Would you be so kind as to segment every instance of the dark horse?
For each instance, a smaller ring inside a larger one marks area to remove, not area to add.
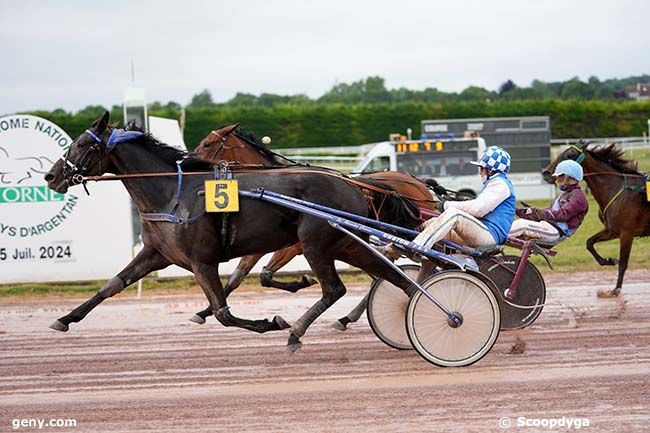
[[[78,322],[105,299],[119,293],[127,286],[153,271],[175,264],[193,272],[210,303],[216,318],[225,326],[235,326],[259,332],[286,329],[289,325],[277,315],[273,320],[249,320],[236,317],[230,313],[218,272],[218,264],[230,258],[275,251],[300,241],[306,258],[322,287],[322,297],[294,323],[290,330],[288,345],[291,350],[297,350],[301,345],[300,338],[314,321],[347,291],[335,269],[334,260],[342,260],[367,272],[385,279],[406,290],[409,285],[400,275],[365,248],[321,219],[253,199],[240,198],[240,212],[230,213],[228,236],[222,236],[222,215],[204,213],[205,205],[201,195],[204,190],[204,181],[211,178],[210,174],[185,176],[181,185],[174,176],[154,177],[153,173],[175,173],[178,166],[187,170],[210,170],[211,164],[160,143],[149,135],[115,129],[108,125],[109,116],[108,112],[73,142],[67,152],[54,165],[45,177],[49,187],[60,193],[66,193],[69,187],[82,181],[82,176],[110,173],[118,175],[141,213],[143,248],[131,262],[87,301],[53,323],[51,328],[67,332],[70,322]],[[369,217],[371,212],[368,200],[375,206],[384,203],[381,215],[386,222],[414,228],[420,222],[410,217],[416,206],[406,213],[403,201],[390,197],[366,197],[360,188],[338,177],[324,175],[322,171],[303,169],[299,172],[278,169],[236,174],[241,191],[262,188]],[[156,215],[166,215],[171,222],[156,220]]]
[[[221,161],[231,161],[243,164],[258,164],[264,166],[297,166],[298,164],[272,151],[257,141],[252,133],[240,130],[239,124],[232,124],[214,130],[200,142],[195,151],[199,158],[217,163]],[[358,181],[374,182],[378,181],[389,186],[399,194],[414,202],[422,209],[433,209],[434,202],[430,191],[425,183],[407,174],[396,172],[379,172],[356,177]],[[275,253],[260,275],[261,286],[276,288],[294,293],[318,282],[305,274],[300,281],[282,282],[273,279],[274,274],[296,256],[302,254],[302,246],[298,243]],[[225,285],[226,296],[238,287],[264,254],[243,257]],[[340,319],[333,325],[336,329],[345,330],[347,324],[356,321],[364,311],[367,299],[365,298],[348,315]],[[209,306],[196,314],[189,320],[200,324],[205,323],[205,319],[213,313]]]
[[[592,148],[588,148],[589,143],[580,142],[577,146],[572,146],[565,150],[543,170],[544,179],[550,183],[554,182],[551,175],[559,162],[568,159],[576,160],[582,165],[586,182],[599,206],[599,217],[605,227],[587,240],[587,248],[601,266],[618,264],[618,276],[615,289],[597,292],[599,297],[615,297],[620,294],[624,276],[628,264],[633,238],[650,235],[650,202],[647,201],[645,191],[645,175],[637,171],[634,163],[623,158],[624,150],[614,144]],[[619,259],[604,258],[593,248],[596,243],[619,238],[620,248]]]

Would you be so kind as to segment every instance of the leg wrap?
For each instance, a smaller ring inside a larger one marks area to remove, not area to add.
[[[291,333],[298,337],[303,336],[309,326],[326,310],[327,310],[328,306],[323,300],[319,300],[298,320],[294,324],[291,328]]]
[[[126,286],[123,280],[120,277],[116,276],[113,278],[100,288],[99,293],[101,297],[106,298],[114,296],[116,294],[121,292]]]

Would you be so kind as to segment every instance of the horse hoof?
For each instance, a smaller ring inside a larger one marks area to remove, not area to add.
[[[598,290],[597,293],[597,297],[600,298],[615,298],[619,296],[620,290],[619,291],[613,290]]]
[[[287,321],[280,316],[274,316],[273,321],[278,327],[278,330],[281,330],[290,328],[291,326]]]
[[[287,349],[291,352],[289,353],[294,353],[299,350],[302,346],[302,344],[299,339],[298,337],[293,334],[290,334],[289,339],[287,345]]]
[[[207,321],[205,319],[197,314],[195,314],[188,320],[197,324],[203,324]]]
[[[68,325],[63,324],[62,322],[57,319],[49,326],[49,328],[62,332],[67,332],[69,329]]]
[[[332,323],[331,327],[334,329],[342,332],[347,330],[347,327],[343,323],[338,320],[333,323]]]
[[[301,349],[303,343],[299,342],[295,344],[287,344],[287,350],[292,354],[296,352]]]

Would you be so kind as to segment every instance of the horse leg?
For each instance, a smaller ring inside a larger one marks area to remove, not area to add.
[[[616,286],[613,290],[599,290],[596,295],[601,298],[610,298],[619,296],[622,286],[623,279],[627,268],[634,236],[630,231],[626,231],[621,233],[619,241],[619,255],[618,274]]]
[[[230,276],[228,281],[224,289],[226,298],[239,286],[250,272],[254,266],[263,256],[263,254],[256,255],[252,255],[243,257],[238,264],[234,272]],[[205,324],[205,319],[213,314],[212,309],[209,305],[208,307],[192,316],[189,320],[198,324]]]
[[[617,260],[613,258],[606,259],[599,255],[594,246],[595,243],[611,240],[618,237],[608,229],[604,227],[604,229],[594,235],[588,239],[586,245],[587,249],[601,266],[612,266],[617,264]]]
[[[261,333],[289,328],[290,326],[281,316],[275,316],[270,322],[268,319],[258,320],[250,320],[239,318],[231,314],[226,302],[226,294],[219,278],[217,266],[213,264],[193,263],[192,268],[194,274],[201,287],[209,301],[215,316],[220,323],[225,326],[234,326]]]
[[[68,331],[70,322],[79,322],[91,311],[104,300],[119,293],[132,283],[152,272],[168,266],[171,263],[163,257],[155,250],[145,246],[138,254],[123,270],[101,287],[95,295],[66,315],[58,319],[50,325],[50,328],[59,331],[64,332]]]
[[[277,251],[272,257],[268,264],[263,269],[263,271],[260,275],[260,282],[263,287],[273,287],[293,293],[317,283],[317,281],[311,277],[305,274],[300,281],[286,283],[273,280],[273,274],[284,266],[297,255],[302,254],[302,248],[300,242],[293,245],[282,250]]]
[[[359,303],[359,304],[352,309],[347,315],[339,319],[332,324],[331,327],[337,330],[342,331],[346,331],[348,323],[353,323],[359,320],[360,317],[366,309],[370,291],[368,292]]]
[[[294,324],[291,328],[287,345],[288,349],[292,352],[299,350],[302,345],[300,339],[305,333],[309,326],[325,311],[346,293],[346,289],[343,283],[340,279],[336,271],[333,259],[323,258],[317,250],[314,254],[308,255],[307,250],[305,255],[310,265],[320,282],[322,290],[322,297],[304,313]]]
[[[367,307],[367,303],[369,295],[369,292],[354,309],[346,316],[338,320],[331,325],[335,330],[344,331],[347,329],[347,325],[352,322],[356,322]],[[416,282],[421,283],[433,274],[435,266],[430,260],[423,260]]]

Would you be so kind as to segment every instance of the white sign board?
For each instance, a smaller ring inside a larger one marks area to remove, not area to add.
[[[162,118],[161,117],[149,116],[149,132],[160,141],[181,150],[187,150],[178,121],[174,119]]]
[[[120,182],[93,183],[88,185],[92,196],[88,197],[81,186],[72,187],[65,195],[57,193],[47,187],[44,175],[71,144],[72,140],[61,128],[45,119],[29,115],[13,115],[0,118],[0,284],[7,283],[47,281],[72,281],[111,278],[131,261],[131,216],[129,196]]]

